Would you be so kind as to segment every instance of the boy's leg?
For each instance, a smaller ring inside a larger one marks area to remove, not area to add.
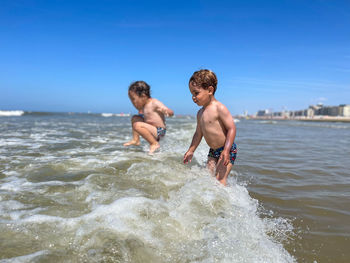
[[[133,130],[134,130],[140,135],[150,144],[150,148],[149,153],[152,153],[160,147],[160,146],[156,138],[157,138],[157,128],[154,126],[144,122],[135,122],[133,125]]]
[[[218,159],[212,157],[208,157],[207,166],[207,167],[212,175],[215,176],[218,181],[224,185],[226,185],[227,179],[228,176],[231,170],[233,165],[232,166],[231,161],[226,167],[223,163],[223,161],[218,162]]]
[[[144,119],[139,115],[134,115],[131,120],[132,127],[132,131],[133,139],[128,142],[124,143],[124,146],[134,145],[138,145],[140,144],[140,140],[138,132],[137,133],[133,127],[134,127],[134,123],[137,122],[144,122]]]
[[[215,175],[217,179],[218,180],[224,185],[226,186],[227,180],[227,178],[233,166],[231,162],[226,166],[225,166],[223,161],[221,160],[222,161],[218,161],[216,168]]]
[[[217,159],[212,157],[208,157],[207,164],[207,168],[214,177],[215,173],[214,175],[215,172],[215,168],[217,164]]]

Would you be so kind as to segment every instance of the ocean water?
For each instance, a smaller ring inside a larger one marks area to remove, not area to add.
[[[71,114],[26,113],[15,116],[0,117],[0,263],[15,262],[209,262],[350,262],[350,175],[350,125],[345,123],[310,123],[287,121],[276,122],[243,120],[237,123],[238,156],[227,187],[221,185],[204,169],[208,148],[203,139],[190,166],[182,164],[182,158],[190,143],[196,125],[193,117],[186,116],[167,119],[168,132],[161,142],[161,150],[150,157],[147,144],[143,139],[141,146],[124,147],[123,143],[131,138],[130,117],[117,117],[113,115]]]

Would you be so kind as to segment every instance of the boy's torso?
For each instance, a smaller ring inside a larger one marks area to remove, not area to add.
[[[216,102],[203,108],[199,111],[199,124],[204,137],[206,141],[210,148],[216,149],[224,146],[226,139],[226,134],[227,132],[220,118],[218,107],[221,103]]]
[[[164,114],[161,113],[157,111],[157,100],[153,98],[149,101],[149,102],[145,104],[143,110],[144,118],[145,122],[152,125],[156,127],[160,127],[165,128],[165,121]]]

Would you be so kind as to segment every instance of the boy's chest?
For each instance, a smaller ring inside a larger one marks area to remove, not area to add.
[[[145,105],[143,109],[143,112],[145,116],[149,116],[153,114],[154,114],[155,109],[154,108],[152,104],[153,103],[149,103]]]
[[[200,121],[202,127],[205,127],[214,125],[218,123],[218,114],[214,111],[208,110],[204,110],[206,111],[203,111],[201,116]]]

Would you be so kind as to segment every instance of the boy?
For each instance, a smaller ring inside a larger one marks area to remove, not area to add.
[[[197,105],[202,107],[197,114],[197,126],[190,146],[188,150],[185,154],[183,160],[185,164],[191,162],[194,152],[200,143],[203,136],[210,147],[207,163],[207,167],[214,176],[224,185],[226,185],[227,178],[236,158],[237,150],[234,141],[236,134],[236,128],[232,117],[229,111],[223,104],[216,100],[214,96],[217,86],[217,79],[215,73],[205,69],[194,72],[189,81],[189,87],[193,100]]]
[[[174,112],[168,108],[162,103],[155,98],[151,98],[150,93],[150,86],[146,82],[142,81],[137,81],[132,83],[129,87],[128,94],[131,101],[134,106],[139,112],[139,114],[133,116],[131,121],[132,125],[132,130],[133,136],[132,140],[124,144],[124,146],[135,145],[140,145],[140,135],[150,144],[149,153],[150,155],[160,147],[158,141],[166,134],[165,116],[173,116]]]

